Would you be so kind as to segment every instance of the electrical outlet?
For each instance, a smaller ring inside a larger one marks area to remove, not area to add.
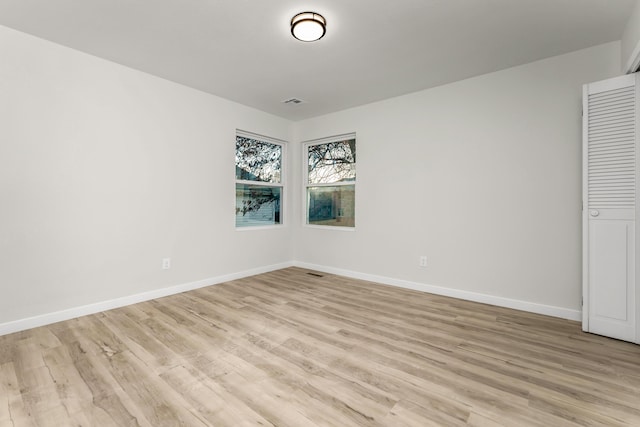
[[[425,268],[427,267],[427,256],[420,256],[419,259],[419,266]]]
[[[162,260],[162,269],[170,269],[171,265],[171,259],[169,258],[165,258],[163,259]]]

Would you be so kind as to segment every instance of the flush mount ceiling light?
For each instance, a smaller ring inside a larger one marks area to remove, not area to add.
[[[320,39],[325,35],[326,29],[326,21],[323,16],[314,12],[303,12],[294,16],[291,21],[291,34],[297,39],[306,42],[312,42]]]

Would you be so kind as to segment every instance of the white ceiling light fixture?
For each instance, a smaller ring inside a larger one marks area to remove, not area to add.
[[[294,37],[300,41],[309,42],[315,41],[320,39],[326,34],[326,19],[321,15],[314,12],[303,12],[294,16],[291,21],[291,32]]]

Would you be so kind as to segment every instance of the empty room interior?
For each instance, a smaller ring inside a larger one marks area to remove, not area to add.
[[[640,167],[640,0],[359,0],[277,1],[187,0],[0,0],[0,427],[123,426],[480,426],[640,426],[640,199],[636,189]]]

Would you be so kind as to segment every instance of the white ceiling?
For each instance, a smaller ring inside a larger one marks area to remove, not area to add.
[[[251,0],[0,0],[0,24],[271,113],[295,121],[423,89],[595,45],[620,39],[635,0]],[[294,14],[309,10],[323,14],[327,20],[327,35],[316,43],[300,43],[290,35],[289,21]],[[281,101],[294,97],[304,100],[304,104],[286,105]]]

